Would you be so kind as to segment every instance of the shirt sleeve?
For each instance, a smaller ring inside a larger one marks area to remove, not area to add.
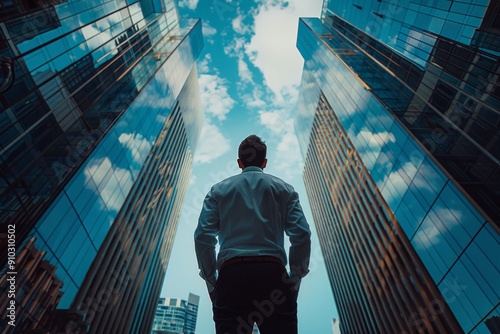
[[[216,258],[215,247],[217,242],[216,238],[219,232],[219,222],[218,205],[213,195],[213,188],[207,195],[204,200],[202,210],[199,218],[197,227],[194,234],[195,248],[200,275],[206,282],[209,293],[214,290],[217,278],[216,275]]]
[[[291,276],[300,279],[305,276],[306,276],[309,271],[309,265],[311,249],[311,239],[310,241],[311,232],[299,201],[299,195],[294,191],[288,202],[287,209],[287,218],[285,226],[285,234],[289,237],[291,245],[289,252],[289,260]]]

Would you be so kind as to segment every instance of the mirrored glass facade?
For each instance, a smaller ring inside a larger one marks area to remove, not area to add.
[[[325,1],[322,19],[300,19],[297,46],[305,61],[298,106],[296,129],[306,162],[304,178],[337,306],[343,333],[495,333],[500,310],[500,262],[495,258],[500,252],[499,226],[500,178],[498,142],[500,137],[500,61],[495,50],[498,44],[478,43],[478,33],[484,29],[487,15],[492,26],[499,14],[498,3],[485,1],[414,1],[405,2],[353,1]]]
[[[42,330],[99,333],[149,333],[163,282],[183,199],[189,182],[193,154],[198,140],[202,120],[195,62],[203,47],[201,20],[187,20],[180,25],[174,2],[170,0],[46,1],[39,9],[34,1],[12,0],[1,4],[0,59],[2,73],[0,87],[0,215],[3,234],[9,226],[15,226],[16,258],[24,262],[16,264],[17,310],[18,331]],[[9,304],[7,274],[7,238],[2,234],[1,307]],[[14,328],[8,325],[9,318],[1,315],[0,333],[11,333]]]

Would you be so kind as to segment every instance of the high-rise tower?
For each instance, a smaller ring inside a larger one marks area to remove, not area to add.
[[[0,85],[0,217],[2,224],[2,269],[0,279],[0,307],[4,310],[14,304],[13,312],[2,312],[0,332],[80,331],[92,333],[149,333],[163,282],[183,199],[190,178],[192,159],[202,121],[195,62],[203,46],[200,20],[187,21],[180,25],[173,0],[108,1],[33,1],[14,0],[2,3],[0,10],[0,59],[2,74]],[[13,313],[16,327],[8,323],[12,320]]]
[[[304,179],[335,299],[339,310],[342,333],[491,333],[492,324],[500,313],[500,263],[497,256],[500,252],[500,163],[500,84],[499,3],[495,1],[356,1],[324,1],[322,19],[300,19],[297,46],[305,61],[298,106],[296,128],[305,161]]]
[[[190,293],[187,301],[176,298],[161,298],[159,299],[156,311],[151,334],[161,334],[165,333],[174,334],[176,333],[181,334],[195,334],[199,300],[199,296]]]

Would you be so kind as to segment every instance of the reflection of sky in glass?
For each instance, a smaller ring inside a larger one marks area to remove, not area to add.
[[[394,213],[400,225],[466,333],[474,328],[489,332],[482,321],[492,316],[491,310],[495,308],[500,297],[500,262],[496,259],[500,251],[500,236],[448,178],[434,162],[392,117],[348,67],[351,63],[340,53],[337,58],[333,53],[336,48],[335,38],[324,37],[324,44],[300,22],[298,47],[305,60],[305,68],[302,85],[306,81],[307,87],[301,89],[301,94],[311,94],[311,97],[302,97],[303,103],[299,105],[298,118],[311,117],[308,113],[317,111],[314,104],[321,92],[317,87],[321,87],[324,93],[384,198]],[[408,26],[400,29],[406,33],[397,36],[391,28],[380,26],[378,38],[423,66],[436,39],[422,32],[424,25],[410,30]],[[440,18],[423,21],[424,17],[419,14],[414,17],[422,25],[429,24],[429,30],[466,43],[471,30],[466,27],[459,34],[457,29],[453,30],[454,24]],[[370,24],[363,15],[351,16],[357,9],[346,2],[330,1],[331,6],[338,6],[351,23],[363,28]],[[320,35],[324,31],[318,20],[305,19],[307,23]],[[307,152],[310,129],[303,128],[302,132],[308,134],[300,141],[303,151]],[[469,8],[481,6],[484,15],[485,4],[477,4]],[[452,10],[457,2],[447,2]],[[305,112],[299,108],[310,108]],[[408,16],[415,12],[407,11]],[[380,2],[369,2],[376,5]]]
[[[432,2],[415,0],[409,1],[361,1],[328,1],[328,9],[365,32],[405,55],[420,65],[424,65],[435,42],[435,38],[425,32],[441,36],[469,45],[474,32],[480,25],[489,1],[466,0],[462,1],[441,0]]]
[[[302,90],[301,94],[313,94],[309,97],[302,97],[303,101],[299,108],[307,107],[316,112],[314,104],[321,91],[308,82],[316,81],[318,87],[322,87],[324,93],[373,179],[401,225],[436,284],[462,275],[453,273],[464,269],[459,268],[472,265],[463,254],[471,252],[487,254],[500,254],[499,243],[491,240],[472,248],[471,243],[484,228],[484,219],[448,178],[394,119],[357,77],[347,67],[344,63],[332,54],[333,45],[327,40],[328,47],[315,38],[307,27],[301,24],[299,30],[299,49],[305,59],[306,69],[303,78],[308,84],[308,90]],[[479,310],[470,314],[460,322],[466,329],[480,321],[480,315],[485,315],[488,311],[482,305],[492,305],[484,300],[488,294],[471,292],[481,289],[486,274],[488,282],[498,282],[498,265],[482,269],[469,267],[463,277],[471,288],[469,292],[445,290],[448,296],[455,299],[464,305],[464,310],[474,307]],[[304,19],[316,31],[323,31],[317,19]],[[452,309],[459,318],[462,312],[455,304]],[[309,142],[300,142],[307,153]],[[299,109],[299,115],[309,115]],[[416,41],[425,37],[415,35]],[[442,282],[439,288],[443,291],[445,286]],[[301,36],[308,44],[300,41]],[[473,300],[472,304],[464,300]],[[498,294],[494,300],[498,302]]]
[[[487,315],[498,303],[498,299],[500,295],[500,287],[498,283],[500,280],[500,266],[497,257],[500,252],[500,238],[498,233],[487,223],[479,232],[470,245],[465,249],[464,254],[450,270],[449,274],[444,278],[438,286],[465,332],[469,331]]]
[[[190,45],[201,41],[201,38],[186,38],[170,57],[159,61],[150,58],[152,66],[139,67],[146,73],[136,71],[133,75],[145,77],[154,69],[164,64],[108,132],[83,165],[72,178],[58,198],[36,226],[36,235],[39,247],[47,251],[47,257],[57,268],[57,274],[65,283],[63,299],[58,308],[67,308],[72,300],[85,275],[132,187],[142,167],[146,162],[160,132],[164,127],[175,104],[177,97],[188,77],[198,55],[193,55],[192,51],[199,51],[202,47]],[[195,34],[201,34],[201,25],[199,21],[191,21],[198,24]],[[180,43],[182,39],[178,38],[171,41],[172,45]],[[200,122],[190,121],[199,126]],[[145,85],[145,80],[141,80],[141,85]]]
[[[314,113],[318,104],[319,98],[321,92],[319,87],[314,79],[315,73],[310,67],[314,67],[314,63],[310,64],[310,61],[306,61],[304,66],[297,106],[297,112],[295,124],[296,133],[303,158],[305,159],[307,153],[307,149],[309,141],[309,138],[314,118]],[[301,43],[301,39],[299,39],[299,43]]]
[[[113,13],[94,22],[96,17],[102,17],[104,13],[114,12],[119,8],[115,2],[109,2],[93,6],[89,3],[84,5],[81,1],[70,1],[54,6],[60,20],[61,26],[38,35],[32,39],[24,41],[17,46],[22,53],[35,49],[38,49],[24,58],[28,69],[33,73],[49,69],[53,72],[60,71],[92,51],[94,61],[108,59],[116,53],[116,45],[114,39],[131,26],[130,20],[126,18],[128,14],[126,10]]]
[[[429,158],[422,164],[424,153],[420,147],[411,144],[412,140],[399,124],[395,122],[385,109],[373,96],[356,77],[338,58],[332,56],[331,50],[314,38],[306,27],[301,25],[299,36],[303,33],[304,39],[311,43],[315,41],[315,45],[299,48],[304,57],[309,73],[315,73],[314,79],[309,75],[309,80],[318,80],[320,87],[329,87],[324,92],[361,157],[365,166],[370,172],[386,200],[395,212],[409,188],[413,193],[413,197],[423,204],[427,211],[432,205],[445,185],[445,177]],[[319,20],[306,18],[305,22],[316,31],[324,31]],[[335,49],[335,38],[325,42]],[[414,231],[408,231],[411,235]],[[318,92],[311,90],[314,94]]]
[[[62,70],[91,52],[96,68],[117,54],[119,45],[117,38],[123,36],[127,31],[130,38],[131,27],[135,31],[144,27],[148,22],[152,22],[160,14],[154,13],[145,19],[139,1],[128,6],[125,2],[111,1],[104,3],[99,2],[95,3],[72,0],[54,6],[60,21],[61,26],[38,35],[33,38],[24,41],[17,46],[21,53],[29,53],[23,57],[27,67],[32,74],[49,70],[54,73]],[[177,25],[177,15],[163,15],[148,28],[163,31],[167,29],[174,29],[173,34],[180,36],[179,29]],[[151,39],[154,44],[163,34]],[[173,48],[169,50],[159,50],[169,54]],[[173,6],[168,2],[169,10]],[[140,71],[140,66],[135,71]],[[100,18],[96,22],[94,18]],[[154,3],[158,7],[159,3]],[[104,17],[105,13],[110,13]]]

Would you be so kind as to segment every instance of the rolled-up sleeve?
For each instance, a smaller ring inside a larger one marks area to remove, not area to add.
[[[311,232],[299,201],[299,196],[294,190],[288,202],[287,209],[287,217],[285,225],[285,234],[289,237],[291,245],[289,255],[289,260],[291,275],[299,279],[305,276],[309,271],[309,265],[311,249]]]
[[[213,193],[213,187],[205,198],[203,204],[202,210],[199,218],[197,227],[194,234],[195,250],[200,271],[200,275],[206,282],[209,293],[214,290],[217,278],[216,275],[216,257],[215,248],[217,241],[217,236],[219,232],[219,220],[218,205]]]

